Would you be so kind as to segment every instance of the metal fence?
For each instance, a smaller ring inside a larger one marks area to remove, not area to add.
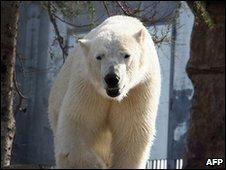
[[[171,169],[182,169],[183,165],[183,159],[168,160],[166,159],[161,159],[159,160],[148,160],[146,167],[146,169],[169,169],[167,165],[167,163],[171,162],[171,167],[172,165],[172,163],[174,167],[170,168]]]

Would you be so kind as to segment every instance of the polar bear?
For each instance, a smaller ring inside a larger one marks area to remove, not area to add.
[[[79,40],[72,55],[68,57],[65,63],[58,74],[56,79],[51,89],[49,100],[49,118],[54,137],[54,143],[56,163],[56,168],[117,168],[121,169],[130,168],[136,169],[145,168],[146,163],[155,134],[155,121],[159,101],[161,80],[159,63],[157,53],[151,37],[144,25],[136,18],[125,16],[114,16],[108,18],[101,24],[87,34],[84,38]]]

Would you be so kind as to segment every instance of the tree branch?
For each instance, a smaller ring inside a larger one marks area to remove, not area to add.
[[[14,83],[15,90],[19,96],[19,105],[18,103],[15,109],[14,114],[15,116],[20,109],[21,111],[22,101],[29,98],[25,97],[27,96],[24,96],[19,88],[16,78],[16,73],[14,69],[13,76],[13,85]]]
[[[81,28],[86,27],[88,27],[92,25],[93,24],[76,25],[63,19],[56,15],[57,14],[52,13],[53,16],[62,22],[63,22],[73,27]],[[98,19],[93,22],[97,22],[101,17],[98,18]]]
[[[106,1],[102,1],[102,2],[107,13],[110,18],[111,15],[108,8]]]
[[[56,36],[57,36],[57,40],[62,52],[63,58],[63,64],[65,61],[65,56],[69,55],[68,54],[66,50],[66,45],[64,45],[64,40],[62,36],[60,34],[56,21],[51,10],[51,2],[48,2],[47,9],[48,7],[48,12],[50,19],[51,22],[54,28]]]
[[[118,5],[125,15],[130,16],[131,16],[131,13],[122,5],[121,1],[116,1],[117,5]]]
[[[19,96],[23,99],[29,99],[25,96],[24,96],[18,86],[18,84],[16,78],[16,74],[14,70],[13,75],[13,81],[15,89]]]

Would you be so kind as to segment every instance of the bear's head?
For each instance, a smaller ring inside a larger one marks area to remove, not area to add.
[[[137,32],[133,34],[123,33],[115,31],[103,31],[93,38],[90,39],[86,38],[78,40],[79,45],[82,49],[85,59],[86,65],[88,69],[87,71],[89,75],[90,81],[94,86],[97,91],[102,95],[109,98],[114,99],[118,101],[122,100],[127,94],[129,90],[141,82],[145,78],[145,74],[147,70],[149,62],[148,61],[148,50],[147,39],[148,33],[146,29],[142,29]]]

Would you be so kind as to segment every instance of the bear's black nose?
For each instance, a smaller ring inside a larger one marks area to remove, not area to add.
[[[104,79],[109,89],[110,88],[114,88],[118,87],[119,79],[120,79],[117,75],[113,73],[110,73],[106,75]]]

